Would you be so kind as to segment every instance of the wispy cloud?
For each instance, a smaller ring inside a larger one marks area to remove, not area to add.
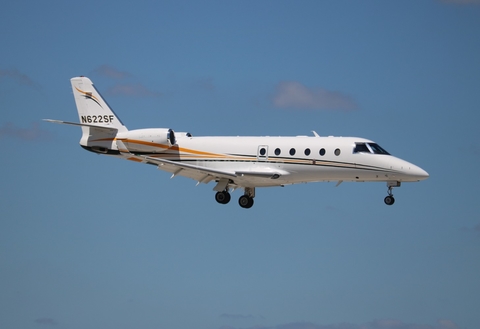
[[[321,88],[309,88],[296,81],[285,81],[280,83],[276,86],[276,90],[272,98],[274,106],[281,108],[303,109],[334,110],[353,110],[357,108],[357,105],[351,97],[343,93],[336,91],[331,91]]]
[[[99,67],[93,71],[93,72],[106,77],[117,80],[124,79],[132,76],[133,75],[129,73],[124,71],[121,71],[109,65],[105,64]]]
[[[465,5],[472,4],[480,4],[480,0],[438,0],[441,2],[447,4]]]
[[[480,223],[472,227],[465,227],[465,226],[461,228],[461,232],[462,231],[466,233],[471,233],[476,234],[479,238],[480,236]]]
[[[421,324],[408,324],[398,320],[388,319],[383,320],[375,320],[371,322],[363,324],[358,324],[344,323],[324,325],[315,324],[310,322],[296,322],[272,326],[256,326],[243,329],[460,329],[460,327],[450,320],[443,319],[438,321],[435,325]],[[242,329],[229,326],[224,326],[219,329]]]
[[[479,154],[480,156],[480,146],[476,144],[472,144],[471,148],[467,151],[471,152],[470,151],[474,154],[478,156]]]
[[[205,78],[201,79],[194,81],[191,85],[193,88],[202,90],[207,91],[213,91],[215,90],[215,86],[213,82],[213,78]]]
[[[34,321],[36,324],[43,325],[54,326],[58,324],[54,319],[50,318],[39,318]]]
[[[105,94],[111,96],[118,96],[141,97],[157,97],[162,96],[162,93],[150,90],[147,87],[140,83],[122,82],[124,83],[118,83],[105,91]],[[116,80],[122,80],[127,79],[131,81],[134,76],[128,72],[119,70],[107,64],[103,64],[92,72],[108,78]]]
[[[145,97],[158,97],[162,96],[162,93],[154,91],[152,91],[140,83],[134,84],[125,83],[127,84],[118,84],[110,88],[106,91],[106,95],[118,96]]]
[[[229,319],[264,319],[264,317],[260,315],[257,316],[249,314],[248,315],[238,314],[230,314],[224,313],[219,316],[220,318]]]
[[[17,70],[18,69],[4,70],[0,69],[0,78],[6,78],[11,79],[22,85],[23,85],[36,89],[40,89],[40,85],[35,82],[27,75]]]
[[[47,139],[51,137],[51,133],[47,131],[42,129],[38,123],[32,123],[30,127],[26,128],[18,127],[14,124],[9,122],[0,127],[0,139],[7,138],[12,138],[27,141],[32,141],[43,140]]]

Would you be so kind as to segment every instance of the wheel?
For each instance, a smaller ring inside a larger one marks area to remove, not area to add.
[[[386,205],[393,205],[395,201],[395,200],[393,196],[389,196],[385,197],[384,201]]]
[[[253,206],[254,202],[253,198],[250,197],[246,195],[244,195],[239,198],[239,205],[243,208],[251,208]]]
[[[222,204],[226,204],[230,201],[231,197],[229,193],[225,191],[221,191],[223,192],[217,192],[215,195],[215,199],[218,203]]]
[[[224,193],[226,198],[224,202],[224,204],[226,204],[230,202],[231,198],[231,196],[229,192],[224,191],[223,193]]]

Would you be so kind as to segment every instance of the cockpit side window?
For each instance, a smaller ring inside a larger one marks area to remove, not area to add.
[[[375,143],[355,143],[355,147],[353,151],[354,155],[356,153],[381,154],[386,155],[390,155],[387,151]]]
[[[353,153],[371,153],[369,149],[366,145],[366,143],[356,143],[355,146]]]
[[[374,154],[376,154],[391,155],[388,152],[377,144],[375,143],[368,143],[369,146],[372,150]]]

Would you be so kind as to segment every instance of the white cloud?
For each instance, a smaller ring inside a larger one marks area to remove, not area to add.
[[[460,329],[460,327],[450,320],[443,319],[438,321],[435,325],[421,324],[411,324],[405,323],[399,320],[389,319],[385,319],[383,320],[375,320],[371,322],[363,324],[358,324],[344,323],[324,325],[316,324],[309,322],[296,322],[272,326],[255,326],[243,329]],[[242,329],[229,326],[224,326],[219,329]]]
[[[465,227],[465,226],[461,228],[461,232],[462,231],[466,233],[470,233],[471,234],[472,232],[478,236],[480,237],[480,223],[472,227]]]
[[[480,0],[439,0],[440,2],[448,4],[457,4],[461,5],[474,4],[480,4]]]
[[[23,73],[15,69],[9,70],[1,70],[0,68],[0,78],[5,77],[13,80],[20,84],[25,85],[31,87],[35,89],[40,89],[40,86],[31,79],[30,77]]]
[[[143,97],[158,97],[162,95],[162,93],[149,90],[148,88],[141,84],[137,83],[138,84],[118,84],[110,88],[106,91],[106,95],[111,95],[116,96],[120,95],[124,96]]]
[[[220,318],[231,319],[264,319],[264,317],[260,315],[257,316],[249,314],[248,315],[238,314],[230,314],[224,313],[220,315]]]
[[[94,73],[96,73],[103,76],[114,79],[122,79],[127,78],[132,76],[130,73],[118,70],[110,65],[104,64],[94,70]]]
[[[213,82],[213,78],[203,78],[193,82],[191,85],[193,88],[202,90],[207,91],[213,91],[215,90],[215,86]]]
[[[47,131],[42,129],[38,123],[34,123],[28,128],[23,128],[15,126],[13,123],[9,122],[0,127],[0,139],[9,137],[26,141],[41,140],[47,139],[51,137],[51,134]]]
[[[50,318],[40,318],[35,320],[35,323],[42,325],[45,325],[54,326],[58,324],[54,319]]]
[[[272,99],[274,106],[281,108],[306,109],[317,109],[321,110],[325,109],[332,110],[352,110],[357,108],[356,104],[350,96],[337,91],[331,91],[321,88],[309,88],[298,82],[294,81],[285,81],[279,83],[276,87],[276,91]]]

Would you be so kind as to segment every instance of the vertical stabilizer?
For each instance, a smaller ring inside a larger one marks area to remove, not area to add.
[[[91,80],[86,77],[76,77],[71,79],[71,82],[75,100],[79,116],[80,123],[85,124],[91,124],[101,126],[107,126],[112,128],[116,128],[119,132],[127,131],[127,129],[99,93],[94,86]]]
[[[82,126],[82,136],[80,144],[87,149],[102,153],[109,153],[109,151],[117,150],[115,139],[117,133],[129,131],[128,130],[96,89],[90,79],[86,77],[76,77],[71,79],[71,82],[79,117],[79,121]]]

